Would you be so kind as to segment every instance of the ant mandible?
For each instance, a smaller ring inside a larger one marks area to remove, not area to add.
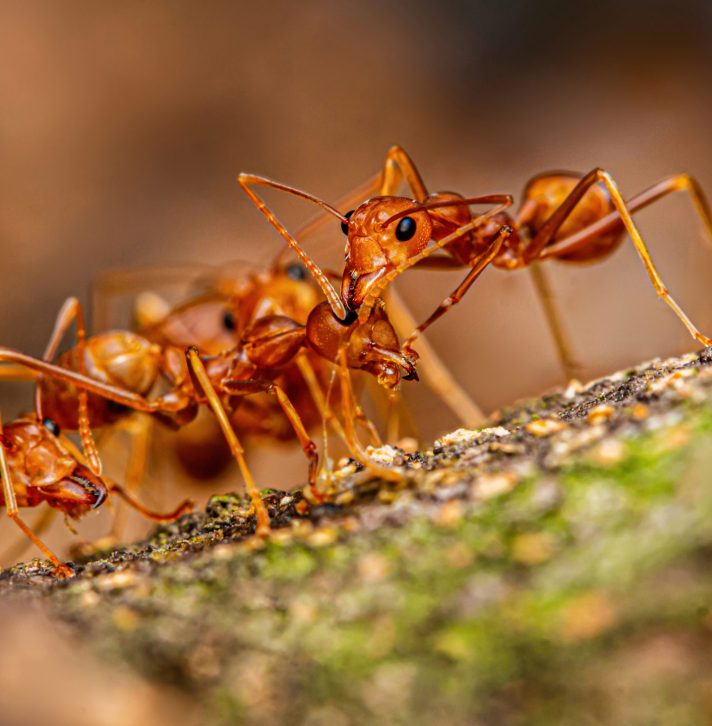
[[[700,332],[668,293],[631,214],[675,191],[687,190],[709,236],[712,237],[712,218],[709,205],[696,179],[686,174],[672,175],[625,202],[612,175],[599,167],[583,175],[564,172],[549,172],[536,176],[526,184],[521,205],[514,217],[506,212],[512,201],[510,197],[488,215],[473,218],[468,205],[473,201],[451,192],[430,193],[411,158],[400,146],[390,148],[382,173],[362,186],[349,202],[374,192],[378,194],[344,215],[349,220],[341,226],[347,237],[346,256],[339,304],[332,307],[337,315],[343,310],[366,317],[375,300],[402,270],[401,261],[434,240],[444,251],[417,262],[417,266],[435,269],[470,268],[464,280],[404,342],[403,353],[411,356],[414,340],[459,301],[488,264],[508,271],[530,267],[566,374],[571,376],[575,367],[543,274],[536,263],[550,259],[573,263],[599,261],[620,246],[627,231],[658,295],[673,310],[695,340],[708,347],[712,340]],[[249,185],[260,184],[300,196],[323,206],[321,200],[265,178],[242,174],[239,181],[246,193],[301,257],[301,252]],[[404,179],[414,197],[410,198],[394,196]],[[478,218],[482,222],[450,240],[450,236]],[[323,223],[323,215],[311,223],[311,230]]]

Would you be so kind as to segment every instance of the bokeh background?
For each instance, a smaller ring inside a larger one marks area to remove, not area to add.
[[[469,195],[520,191],[530,176],[548,169],[609,169],[628,197],[671,173],[688,170],[712,194],[712,150],[709,131],[712,114],[712,6],[703,0],[627,2],[473,1],[238,3],[228,1],[10,2],[0,4],[0,311],[0,342],[40,355],[59,306],[69,294],[85,299],[92,277],[108,268],[242,259],[265,264],[280,247],[280,239],[239,190],[234,177],[242,170],[265,174],[334,200],[379,169],[388,146],[398,142],[411,152],[432,190],[454,189]],[[561,382],[554,349],[526,273],[487,271],[463,303],[432,330],[431,339],[464,386],[488,410]],[[697,348],[669,310],[658,301],[632,248],[627,244],[605,263],[582,268],[548,265],[584,379],[643,359]],[[637,216],[669,288],[704,330],[712,332],[712,246],[707,246],[689,200],[677,194]],[[425,316],[455,284],[458,274],[415,272],[397,284],[417,317]],[[456,424],[451,414],[421,386],[408,385],[407,396],[426,439]],[[31,405],[28,386],[3,381],[0,405],[5,420]],[[287,456],[268,447],[251,453],[258,477],[275,477]],[[320,262],[337,266],[343,249],[343,236],[336,230],[312,251]],[[313,211],[278,195],[269,198],[288,224],[294,228]],[[234,475],[203,493],[236,486]],[[301,480],[299,462],[291,479]]]

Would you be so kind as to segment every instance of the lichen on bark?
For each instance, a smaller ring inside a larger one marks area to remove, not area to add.
[[[712,714],[709,686],[712,681],[712,578],[708,565],[712,539],[712,351],[652,363],[511,407],[485,430],[454,432],[413,455],[387,446],[373,454],[403,472],[401,482],[377,482],[351,462],[338,473],[334,502],[308,510],[298,494],[273,490],[267,498],[276,527],[269,541],[255,540],[248,502],[237,495],[213,497],[206,510],[157,529],[146,541],[88,558],[71,581],[55,584],[44,563],[34,561],[1,573],[0,590],[6,598],[32,598],[58,620],[69,624],[78,642],[87,642],[103,661],[127,663],[143,676],[192,694],[213,723],[402,723],[579,722],[584,712],[590,723],[707,722]]]

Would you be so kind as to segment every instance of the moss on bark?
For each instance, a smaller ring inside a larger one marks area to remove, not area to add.
[[[194,694],[211,722],[382,723],[484,722],[703,723],[712,717],[712,570],[712,348],[702,353],[650,364],[504,410],[493,426],[478,432],[457,431],[415,455],[390,447],[374,452],[384,463],[402,468],[400,483],[377,482],[351,462],[338,473],[334,503],[309,510],[299,494],[273,491],[267,496],[276,529],[267,543],[250,537],[254,524],[247,501],[235,495],[213,497],[206,510],[157,529],[147,541],[88,558],[71,581],[55,583],[38,560],[1,573],[0,588],[5,597],[34,597],[106,659],[128,662],[140,673]]]

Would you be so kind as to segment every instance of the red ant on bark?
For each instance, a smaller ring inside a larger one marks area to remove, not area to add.
[[[414,163],[403,149],[395,145],[388,152],[383,171],[356,191],[347,204],[368,198],[341,217],[341,229],[346,236],[345,265],[339,294],[251,186],[262,185],[312,201],[334,216],[342,216],[319,199],[292,187],[258,176],[243,173],[238,179],[245,192],[315,276],[326,295],[336,320],[365,319],[393,279],[410,266],[433,269],[469,268],[462,282],[405,340],[400,351],[413,361],[417,356],[412,347],[417,337],[463,298],[465,293],[489,264],[504,270],[531,268],[566,374],[571,376],[574,366],[543,272],[537,264],[549,258],[576,264],[601,260],[621,245],[627,231],[656,291],[698,342],[708,347],[712,341],[696,328],[670,295],[654,265],[631,214],[678,190],[688,191],[707,232],[712,239],[712,217],[707,200],[695,179],[684,173],[667,178],[625,202],[612,175],[599,167],[583,175],[553,171],[533,177],[525,186],[523,202],[514,217],[507,212],[513,201],[510,195],[493,195],[467,199],[453,192],[430,193]],[[469,206],[476,203],[497,204],[490,212],[474,218]],[[413,197],[394,196],[405,179]],[[418,258],[424,251],[439,247],[443,252]],[[311,223],[311,230],[322,224],[326,217],[322,214]]]
[[[90,442],[87,453],[94,466],[83,463],[83,458],[71,441],[62,435],[56,422],[48,418],[40,419],[35,415],[26,415],[4,425],[0,422],[0,473],[2,480],[0,499],[9,517],[52,563],[58,577],[72,576],[74,572],[70,566],[64,563],[37,537],[20,516],[19,507],[36,507],[43,503],[64,513],[66,517],[77,519],[102,505],[110,492],[118,494],[129,504],[146,517],[159,522],[172,521],[191,509],[193,505],[188,501],[182,503],[174,512],[163,514],[151,511],[135,500],[121,487],[101,476],[100,466],[96,467],[98,457]]]

